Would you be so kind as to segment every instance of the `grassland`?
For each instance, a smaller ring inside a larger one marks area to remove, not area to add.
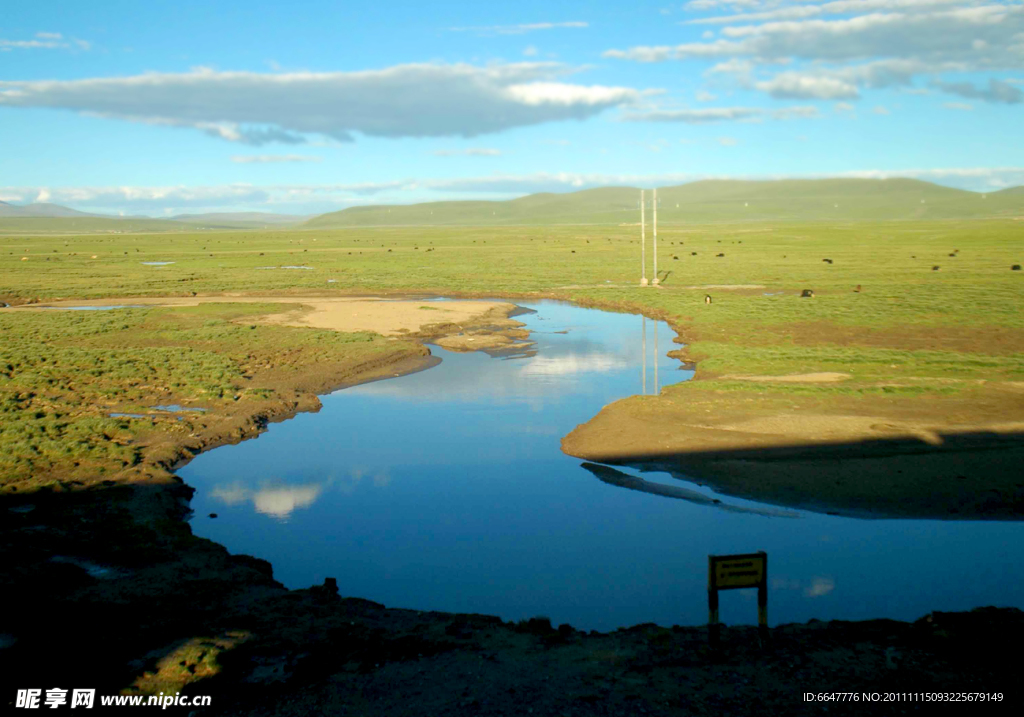
[[[167,438],[179,440],[200,429],[207,420],[255,412],[292,401],[295,386],[315,367],[335,367],[339,364],[364,365],[380,357],[410,349],[409,342],[389,341],[375,334],[313,330],[297,331],[283,327],[247,324],[245,318],[281,310],[281,304],[230,304],[166,309],[154,308],[101,311],[0,312],[0,476],[4,485],[29,487],[62,479],[93,483],[140,464],[147,449]],[[151,410],[154,405],[181,403],[202,407],[204,413],[175,414]]]
[[[698,382],[665,390],[669,398],[711,393],[718,403],[784,395],[794,403],[855,399],[866,406],[898,396],[927,398],[928,411],[936,410],[933,400],[955,399],[980,381],[1003,387],[1011,400],[1024,376],[1024,273],[1010,270],[1023,260],[1024,224],[1011,218],[927,222],[663,224],[659,227],[660,288],[639,288],[638,227],[616,225],[528,227],[392,227],[101,236],[16,236],[0,238],[0,301],[16,304],[73,298],[291,293],[295,295],[398,292],[561,298],[669,319],[680,332],[688,357],[699,362]],[[260,327],[253,331],[235,322],[253,306],[122,311],[116,313],[2,312],[0,318],[4,339],[0,352],[0,389],[5,395],[4,472],[20,472],[65,453],[108,451],[115,467],[133,460],[119,436],[137,429],[92,413],[87,421],[74,419],[77,404],[129,407],[156,393],[177,400],[231,401],[248,379],[282,362],[311,367],[328,351],[334,359],[381,347],[372,339],[298,329]],[[838,370],[851,378],[836,384],[753,384],[732,379],[735,375],[807,373]],[[799,298],[806,287],[816,292],[813,299]],[[42,408],[44,395],[62,398]]]
[[[276,709],[297,714],[364,694],[389,696],[392,704],[450,706],[452,674],[495,674],[492,691],[520,704],[524,694],[541,695],[549,713],[583,709],[600,702],[622,713],[671,698],[688,711],[697,693],[710,714],[720,712],[721,665],[750,679],[732,708],[756,699],[784,712],[801,689],[832,690],[837,679],[864,689],[944,689],[952,683],[994,688],[1005,683],[1008,663],[987,647],[1001,636],[1020,634],[1020,611],[991,609],[967,616],[935,614],[911,626],[889,622],[776,627],[774,653],[757,653],[754,634],[731,627],[723,655],[708,655],[702,629],[638,627],[601,637],[548,628],[536,636],[501,627],[500,620],[383,608],[364,599],[339,600],[323,588],[288,592],[272,581],[270,565],[193,537],[183,518],[191,492],[169,474],[176,460],[219,443],[252,437],[266,421],[317,407],[310,397],[344,374],[401,356],[421,357],[413,341],[255,323],[271,306],[224,303],[174,308],[130,308],[114,312],[0,309],[0,520],[1,585],[14,600],[0,632],[14,636],[12,684],[30,685],[43,673],[55,684],[85,684],[109,691],[210,693],[228,711],[240,694]],[[1011,219],[663,224],[658,228],[662,288],[639,288],[638,226],[391,227],[153,234],[39,236],[28,232],[0,237],[0,301],[19,305],[74,298],[104,298],[130,305],[132,296],[295,295],[406,293],[557,298],[666,319],[676,327],[688,358],[698,361],[697,379],[614,404],[593,420],[610,446],[632,427],[666,443],[689,422],[722,423],[834,413],[871,424],[932,419],[966,423],[1020,421],[1024,413],[1024,273],[1009,270],[1024,261],[1024,223]],[[926,476],[887,496],[917,518],[934,512],[903,497],[949,496],[963,515],[999,509],[999,519],[1020,515],[1016,449],[997,489],[960,466],[940,488]],[[791,504],[822,495],[822,483],[794,479],[786,461],[775,461],[773,472],[734,478],[735,492]],[[875,508],[874,494],[892,484],[893,457],[879,458],[865,492],[859,462],[844,461],[846,473],[826,472],[837,503]],[[754,383],[735,376],[821,372],[850,376],[839,383]],[[117,579],[94,579],[62,557],[114,567]],[[152,411],[156,403],[206,407],[207,413],[170,414]],[[764,495],[765,478],[777,478],[778,498]],[[610,675],[625,691],[596,690]],[[145,418],[112,418],[111,412],[139,413]],[[389,711],[376,700],[365,712]]]
[[[830,179],[822,180],[738,181],[707,180],[658,189],[659,217],[666,222],[727,223],[738,222],[908,220],[965,219],[1024,215],[1024,195],[1018,187],[986,194],[960,190],[911,179]],[[632,187],[607,187],[562,194],[542,193],[506,201],[450,201],[405,205],[359,206],[315,217],[304,225],[311,228],[412,225],[474,226],[631,223],[637,220],[639,189]]]

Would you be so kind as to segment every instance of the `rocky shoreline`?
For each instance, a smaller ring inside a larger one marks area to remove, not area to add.
[[[194,714],[512,715],[745,714],[755,709],[773,714],[821,714],[822,704],[803,700],[806,692],[1001,692],[1012,703],[1017,666],[997,646],[1014,644],[1024,633],[1024,612],[987,607],[967,613],[933,613],[913,623],[886,620],[785,625],[773,628],[770,645],[760,646],[754,627],[725,628],[721,650],[709,649],[706,628],[641,625],[608,633],[586,633],[539,618],[512,624],[495,617],[392,609],[360,597],[345,597],[345,575],[336,575],[341,597],[328,585],[290,591],[274,580],[271,564],[194,536],[187,521],[192,490],[172,471],[199,452],[255,436],[269,424],[320,407],[315,394],[430,367],[436,361],[422,344],[361,365],[311,372],[288,384],[289,397],[207,422],[193,435],[148,446],[145,462],[111,480],[77,484],[71,480],[29,493],[6,490],[0,496],[1,591],[10,599],[0,617],[0,657],[4,705],[13,707],[17,688],[89,687],[101,694],[211,694],[212,704]],[[929,708],[928,704],[871,702],[855,705],[857,713],[890,714]],[[422,342],[453,333],[440,325],[415,336]],[[459,327],[464,335],[493,330],[495,317],[488,317],[486,327]],[[511,340],[522,340],[515,326],[505,325]]]

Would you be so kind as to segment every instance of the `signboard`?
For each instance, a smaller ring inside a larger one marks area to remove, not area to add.
[[[727,589],[756,588],[765,580],[767,557],[765,553],[754,553],[756,554],[725,556],[709,556],[709,586],[719,590]]]
[[[718,590],[758,588],[758,626],[762,645],[766,645],[768,637],[767,616],[767,553],[760,551],[756,553],[721,556],[709,555],[708,571],[709,642],[716,647],[720,639],[719,607]]]

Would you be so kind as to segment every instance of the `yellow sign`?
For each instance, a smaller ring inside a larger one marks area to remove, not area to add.
[[[762,553],[755,554],[724,556],[712,556],[709,574],[710,582],[709,589],[735,589],[760,587],[765,581],[767,556]]]
[[[719,622],[719,590],[728,589],[758,588],[758,625],[760,638],[763,645],[767,644],[768,636],[767,607],[767,554],[761,551],[756,553],[748,554],[722,556],[710,555],[708,569],[709,640],[712,646],[717,647],[719,643],[721,626]]]

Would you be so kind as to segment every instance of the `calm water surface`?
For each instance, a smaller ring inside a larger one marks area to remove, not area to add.
[[[767,550],[770,558],[769,616],[771,624],[816,619],[917,618],[932,610],[963,610],[983,605],[1024,606],[1024,525],[1017,523],[851,519],[785,510],[722,496],[663,474],[645,473],[642,479],[668,487],[663,493],[690,493],[694,500],[645,493],[604,482],[560,451],[560,438],[614,400],[691,377],[664,354],[677,347],[667,324],[541,301],[524,305],[537,313],[518,317],[534,332],[535,356],[495,359],[481,353],[457,354],[432,347],[443,363],[427,371],[347,389],[322,397],[323,410],[275,424],[260,438],[200,455],[178,473],[195,488],[193,530],[231,549],[271,561],[276,578],[289,587],[306,587],[336,576],[342,595],[364,597],[395,607],[495,614],[509,620],[541,615],[585,629],[605,630],[648,621],[665,625],[706,623],[706,555]],[[756,623],[755,590],[723,592],[721,611],[725,623]]]

